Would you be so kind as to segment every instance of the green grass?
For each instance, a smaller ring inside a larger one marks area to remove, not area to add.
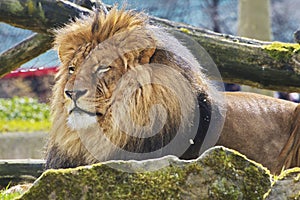
[[[16,120],[4,121],[0,120],[0,132],[26,132],[43,131],[47,131],[50,129],[50,125],[51,125],[49,121],[32,121],[20,120]]]
[[[16,192],[8,194],[5,193],[8,189],[10,185],[9,183],[6,188],[1,190],[0,188],[0,200],[8,200],[15,199],[15,198],[20,196],[21,194],[22,193]]]
[[[4,191],[0,191],[0,200],[10,200],[15,199],[15,198],[20,196],[20,193],[18,192],[9,194],[5,194]]]
[[[50,126],[49,113],[49,106],[43,103],[39,103],[36,99],[28,98],[21,98],[15,97],[11,99],[0,99],[0,132],[26,132],[41,131],[45,131],[49,130]]]

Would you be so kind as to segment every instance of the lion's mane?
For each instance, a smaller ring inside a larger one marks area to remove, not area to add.
[[[51,104],[51,110],[53,125],[51,129],[47,150],[47,159],[46,168],[63,168],[95,163],[111,159],[143,159],[148,157],[128,157],[121,154],[122,150],[136,154],[159,151],[148,158],[172,154],[188,159],[197,157],[204,137],[207,132],[212,112],[212,99],[208,91],[212,90],[206,78],[200,70],[194,57],[173,37],[157,28],[149,25],[147,17],[140,13],[113,8],[108,14],[98,13],[75,21],[57,31],[55,42],[61,62],[53,91],[53,96]],[[85,87],[88,92],[93,91],[99,96],[101,91],[106,96],[105,103],[100,104],[96,97],[83,105],[89,110],[92,105],[100,110],[95,123],[83,128],[84,118],[70,120],[70,113],[66,107],[73,102],[67,100],[66,92],[75,86],[78,82]],[[101,65],[108,59],[112,61],[104,65],[111,65],[105,75],[99,82],[89,84],[87,77],[94,73],[92,66]],[[139,126],[146,127],[145,132],[155,129],[154,122],[159,117],[165,122],[156,135],[146,138],[138,137],[140,133],[128,123],[132,122]],[[176,148],[170,148],[164,151],[159,150],[169,144],[178,134],[182,134],[180,141],[172,145],[179,146],[183,143],[188,143],[187,148],[177,152]],[[160,107],[156,107],[155,111],[162,115],[152,118],[148,116],[156,105],[162,106],[165,112],[160,113]],[[102,91],[98,88],[100,84],[107,84]],[[199,117],[194,113],[197,109],[202,113]],[[196,132],[191,139],[187,132]],[[123,76],[129,70],[134,73]],[[132,75],[139,77],[136,81]],[[193,120],[200,123],[192,124]],[[158,83],[150,83],[154,80]]]

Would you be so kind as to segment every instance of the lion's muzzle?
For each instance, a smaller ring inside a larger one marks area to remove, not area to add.
[[[96,116],[100,117],[104,115],[103,114],[95,110],[92,112],[80,107],[78,104],[78,100],[86,94],[87,94],[88,90],[86,89],[84,90],[65,90],[65,93],[67,97],[73,101],[74,105],[75,106],[71,109],[69,109],[69,115],[76,113],[86,114],[90,116]]]
[[[75,102],[76,102],[77,98],[78,99],[87,93],[87,89],[83,90],[66,90],[65,92],[66,96]]]

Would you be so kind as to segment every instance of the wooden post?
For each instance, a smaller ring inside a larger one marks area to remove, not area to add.
[[[271,39],[271,33],[270,10],[270,0],[239,0],[239,7],[238,30],[238,35],[240,36],[252,38],[261,40],[270,41]],[[270,96],[274,95],[273,91],[254,88],[247,86],[242,86],[242,90],[245,91],[258,93]]]

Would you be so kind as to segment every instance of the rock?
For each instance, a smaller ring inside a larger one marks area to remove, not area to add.
[[[70,169],[50,170],[46,171],[21,198],[22,200],[43,199],[224,199],[228,200],[241,199],[262,199],[263,195],[268,192],[271,186],[271,178],[269,171],[235,151],[222,147],[214,147],[204,153],[201,157],[196,160],[190,161],[183,161],[173,156],[169,156],[159,159],[140,161],[114,161]],[[160,165],[165,166],[155,171],[148,171],[151,167]]]
[[[273,199],[280,200],[288,200],[286,199],[293,200],[299,200],[300,198],[300,168],[295,168],[293,169],[289,169],[281,173],[280,175],[273,186],[269,194],[266,199],[267,200],[275,200]]]

